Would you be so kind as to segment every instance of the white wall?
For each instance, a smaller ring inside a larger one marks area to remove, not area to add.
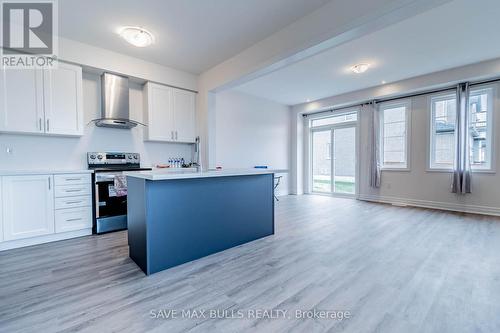
[[[497,173],[473,173],[472,194],[460,196],[450,193],[451,173],[428,171],[429,141],[429,96],[425,95],[411,98],[411,134],[410,171],[383,171],[381,189],[374,189],[369,186],[370,149],[371,145],[370,131],[370,114],[361,110],[360,117],[360,160],[359,195],[361,199],[445,209],[500,215],[500,178]],[[406,80],[392,84],[327,98],[307,104],[293,106],[294,116],[302,118],[301,114],[316,110],[369,99],[401,94],[462,81],[499,75],[500,71],[500,59],[440,72]],[[497,84],[494,106],[494,164],[499,165],[500,159],[500,145],[498,144],[500,136],[500,84]],[[305,180],[304,166],[307,162],[307,149],[304,149],[305,153],[292,164],[293,183]],[[292,149],[298,151],[306,147],[306,134],[296,130],[292,135]]]
[[[211,152],[215,149],[215,113],[212,93],[233,87],[330,48],[367,34],[450,1],[451,0],[422,0],[418,1],[410,0],[352,0],[348,3],[341,0],[332,0],[313,12],[303,17],[286,27],[229,59],[201,74],[198,81],[197,112],[197,124],[198,132],[202,139],[204,164],[214,167],[216,155]]]
[[[495,173],[473,173],[472,182],[472,194],[464,195],[458,195],[451,193],[452,172],[444,172],[428,171],[429,141],[430,106],[429,96],[420,96],[411,99],[410,171],[382,171],[382,177],[381,188],[376,189],[369,186],[369,174],[371,137],[368,135],[370,126],[370,114],[366,112],[361,112],[361,141],[362,145],[360,160],[361,169],[360,186],[360,198],[394,203],[404,203],[463,211],[500,214],[500,177]],[[498,97],[499,84],[495,84],[494,117],[493,133],[498,142],[500,128],[500,101]],[[493,165],[498,165],[500,154],[500,145],[494,143]]]
[[[182,88],[193,90],[197,90],[197,84],[198,76],[187,72],[149,62],[105,49],[78,42],[64,38],[59,38],[59,59],[77,64],[122,74],[128,76]]]
[[[257,165],[266,165],[274,169],[289,169],[290,157],[290,107],[232,90],[216,94],[215,155],[216,165],[221,166],[225,169],[236,168],[252,168]],[[280,186],[278,193],[284,195],[289,193],[288,184],[288,174],[283,174],[284,180]]]
[[[187,161],[191,160],[191,146],[184,144],[155,143],[143,141],[143,130],[142,125],[130,130],[103,128],[97,128],[92,123],[86,126],[84,136],[78,138],[46,136],[0,134],[0,170],[57,169],[86,169],[86,151],[114,151],[137,152],[141,154],[143,165],[148,165],[167,162],[169,157],[184,157]],[[86,124],[93,119],[99,118],[101,113],[100,96],[100,78],[97,74],[84,73],[83,78],[84,118]],[[142,122],[143,114],[142,85],[131,83],[130,96],[130,118]],[[13,153],[7,155],[6,148],[12,148]]]

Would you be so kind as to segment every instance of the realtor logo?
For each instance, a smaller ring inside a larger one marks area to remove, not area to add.
[[[42,67],[53,67],[55,62],[56,38],[56,2],[52,0],[39,1],[35,0],[28,2],[8,0],[2,1],[2,10],[1,14],[2,22],[2,67],[9,67],[25,68]]]

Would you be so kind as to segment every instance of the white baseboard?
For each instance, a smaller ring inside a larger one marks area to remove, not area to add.
[[[80,230],[61,233],[47,235],[29,238],[0,242],[0,251],[23,247],[40,244],[68,239],[79,237],[83,236],[92,235],[92,228]]]
[[[402,198],[388,196],[366,195],[360,194],[358,198],[360,200],[383,203],[386,203],[401,206],[405,206],[403,205],[418,207],[435,209],[459,212],[468,213],[487,215],[500,216],[500,207],[494,207],[475,205],[458,204],[454,203],[441,202],[425,200]]]

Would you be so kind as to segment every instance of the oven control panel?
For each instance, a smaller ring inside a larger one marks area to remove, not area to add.
[[[87,159],[88,165],[94,165],[92,166],[101,165],[128,165],[132,164],[135,165],[140,164],[140,154],[136,153],[128,153],[106,152],[88,152],[87,155]]]

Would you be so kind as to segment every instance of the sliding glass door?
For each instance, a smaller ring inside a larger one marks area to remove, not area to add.
[[[313,192],[332,192],[332,163],[331,159],[332,151],[331,147],[332,137],[332,133],[330,129],[325,131],[312,131],[312,188]]]
[[[356,173],[356,127],[352,126],[349,127],[333,129],[333,151],[334,161],[333,165],[334,169],[333,176],[334,174],[333,192],[336,193],[355,195]]]
[[[355,195],[356,191],[356,166],[357,162],[356,145],[356,127],[357,113],[350,113],[337,116],[315,120],[311,120],[311,146],[310,157],[311,177],[310,179],[312,192],[345,195]]]

